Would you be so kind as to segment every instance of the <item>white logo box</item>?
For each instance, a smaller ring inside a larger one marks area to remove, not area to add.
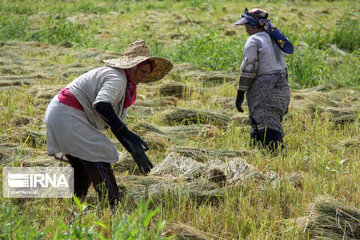
[[[74,191],[74,172],[73,168],[69,166],[70,167],[3,167],[3,196],[9,198],[72,198]]]

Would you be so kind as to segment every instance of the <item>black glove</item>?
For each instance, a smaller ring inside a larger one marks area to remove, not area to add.
[[[147,151],[149,148],[146,142],[142,140],[139,136],[132,132],[124,125],[122,128],[117,131],[116,131],[112,129],[113,132],[117,138],[122,144],[126,149],[130,153],[138,151],[138,149],[142,150],[143,151]]]
[[[237,93],[236,101],[235,103],[236,107],[239,112],[244,112],[244,111],[241,106],[243,102],[244,98],[244,96],[245,92],[243,91],[238,90]]]
[[[149,172],[153,166],[148,157],[146,156],[145,151],[149,149],[148,145],[140,137],[129,130],[121,121],[116,114],[111,104],[106,102],[100,102],[95,105],[95,108],[101,116],[110,126],[112,131],[117,138],[125,148],[131,154],[138,166],[141,171]]]
[[[130,153],[137,164],[140,170],[146,172],[150,172],[151,168],[153,168],[153,165],[145,153],[149,148],[146,142],[142,140],[139,136],[132,132],[124,125],[120,130],[116,131],[113,130],[113,132],[122,145],[124,146],[126,150]]]
[[[137,164],[140,170],[146,173],[150,172],[150,171],[153,167],[153,165],[147,156],[144,151],[137,151],[139,152],[135,152],[131,153],[131,154],[133,158]]]

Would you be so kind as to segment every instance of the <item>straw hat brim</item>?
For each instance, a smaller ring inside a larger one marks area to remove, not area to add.
[[[112,59],[104,60],[103,61],[107,66],[122,69],[129,69],[136,66],[137,65],[142,62],[150,59],[154,61],[155,65],[154,69],[147,77],[143,82],[145,83],[158,81],[158,80],[162,79],[165,75],[169,73],[173,66],[173,65],[169,60],[162,58],[156,57],[140,56],[132,57],[130,58],[126,56],[122,56],[122,57],[116,59]]]

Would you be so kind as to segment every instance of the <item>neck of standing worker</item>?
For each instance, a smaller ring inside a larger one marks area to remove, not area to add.
[[[245,24],[246,31],[248,34],[250,36],[259,32],[265,31],[263,27],[252,27],[247,24]]]

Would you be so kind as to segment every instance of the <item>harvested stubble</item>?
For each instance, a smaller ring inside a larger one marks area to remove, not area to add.
[[[302,188],[304,176],[300,173],[292,173],[280,178],[276,173],[272,172],[263,173],[255,170],[255,168],[238,156],[239,152],[235,152],[229,151],[227,156],[226,154],[227,150],[223,150],[224,156],[219,157],[212,155],[207,155],[208,161],[206,162],[199,162],[190,157],[186,157],[174,152],[170,152],[166,158],[152,169],[150,173],[151,176],[170,176],[173,178],[179,178],[189,182],[193,182],[204,181],[212,184],[216,184],[220,189],[226,185],[229,187],[241,185],[242,183],[254,181],[260,184],[263,183],[272,183],[275,188],[280,180],[288,182],[295,187]]]
[[[230,119],[230,118],[224,115],[204,110],[185,109],[181,108],[173,108],[163,113],[162,118],[165,123],[170,124],[187,124],[185,125],[194,124],[213,124],[219,126],[225,126],[229,123]]]
[[[131,106],[128,111],[127,114],[127,119],[129,119],[133,118],[137,115],[141,116],[142,119],[146,119],[147,118],[152,117],[157,109],[153,108],[154,107],[136,106]]]
[[[28,166],[49,166],[53,164],[57,164],[57,160],[56,162],[52,157],[38,157],[40,156],[44,154],[43,152],[39,150],[34,148],[26,147],[22,148],[22,147],[16,144],[0,144],[0,161],[1,165],[5,166],[14,163],[19,165]],[[21,158],[18,157],[21,152]],[[33,157],[33,156],[37,156],[37,157]]]
[[[201,81],[204,85],[210,86],[208,85],[214,85],[219,84],[225,82],[229,82],[236,81],[237,79],[238,74],[230,74],[226,72],[216,71],[212,71],[210,72],[193,69],[190,69],[185,66],[183,70],[180,66],[174,71],[179,71],[179,69],[182,73],[178,75],[182,75],[183,76],[179,79],[183,78],[186,79],[190,78],[196,80],[196,83],[197,82]]]
[[[33,68],[24,66],[25,65],[20,66],[17,64],[12,64],[8,63],[7,65],[0,66],[0,73],[3,75],[13,75],[17,76],[28,75],[32,75],[35,71]],[[13,76],[11,76],[8,78],[13,78]]]
[[[33,82],[25,81],[15,80],[17,81],[0,81],[0,87],[11,87],[18,86],[27,85],[31,85],[32,83]]]
[[[163,150],[167,148],[170,144],[170,138],[160,134],[154,133],[149,132],[144,135],[144,139],[147,143],[150,149]]]
[[[190,92],[190,88],[185,84],[183,83],[171,82],[169,83],[165,83],[159,86],[157,92],[162,96],[171,96],[179,98],[185,98],[188,93]]]
[[[198,162],[190,158],[172,152],[159,164],[155,166],[147,176],[142,176],[130,154],[124,151],[119,154],[120,161],[114,164],[113,169],[118,182],[120,191],[127,196],[130,200],[134,200],[140,197],[146,197],[151,196],[154,201],[161,202],[165,199],[171,198],[175,200],[186,198],[199,203],[209,203],[216,204],[220,201],[223,201],[226,189],[225,187],[235,187],[244,182],[251,181],[255,181],[261,185],[270,182],[276,184],[280,179],[278,176],[256,172],[253,167],[240,158],[230,158],[225,161],[215,160],[211,160],[206,163]],[[69,164],[56,161],[51,157],[33,158],[25,157],[20,162],[21,166],[33,167],[36,166],[66,166]],[[26,149],[24,149],[24,155],[28,154]]]
[[[177,222],[178,223],[173,223],[167,226],[166,229],[167,230],[165,234],[167,236],[171,236],[176,233],[176,239],[197,240],[204,240],[221,239],[221,238],[217,236],[211,235],[192,226],[183,223]]]
[[[181,178],[188,182],[192,182],[199,179],[203,179],[210,183],[215,183],[218,185],[222,186],[226,183],[236,185],[245,180],[249,180],[254,177],[258,179],[259,175],[261,175],[263,180],[276,180],[276,178],[270,178],[266,175],[255,171],[254,167],[250,165],[240,158],[228,158],[226,162],[215,159],[213,159],[205,163],[198,162],[191,158],[182,156],[172,151],[165,159],[151,170],[150,175],[159,176],[171,176],[177,178]]]
[[[180,199],[185,197],[197,202],[217,203],[224,198],[224,189],[219,188],[217,184],[205,181],[201,181],[182,183],[178,183],[179,179],[169,176],[157,176],[151,175],[147,176],[133,175],[127,176],[116,176],[119,188],[130,200],[134,200],[140,197],[141,198],[151,196],[153,202],[162,202],[167,199],[172,198],[175,200]]]
[[[5,165],[9,163],[14,156],[15,155],[18,153],[18,149],[17,146],[13,146],[6,144],[0,144],[0,161],[1,165]]]
[[[67,78],[71,76],[79,76],[87,72],[92,69],[98,67],[96,66],[87,66],[89,67],[84,67],[82,68],[78,67],[68,68],[64,68],[63,72],[60,76]]]
[[[197,161],[199,161],[203,162],[210,159],[219,159],[224,160],[228,158],[232,158],[248,156],[254,154],[259,154],[259,152],[255,150],[235,150],[213,149],[195,148],[189,147],[175,147],[170,150],[174,152],[175,152],[185,157],[189,157]]]
[[[26,125],[33,121],[34,120],[30,117],[21,115],[14,115],[10,122],[11,122],[13,126],[17,126],[17,127]]]
[[[322,92],[317,89],[312,89],[310,90],[296,91],[292,93],[294,100],[291,104],[296,108],[304,108],[304,110],[312,115],[314,115],[316,112],[324,115],[328,115],[330,120],[337,124],[342,124],[346,122],[355,122],[359,118],[360,108],[360,96],[359,92],[355,90],[343,89],[337,90],[333,90],[329,92]]]
[[[179,100],[178,98],[170,96],[167,97],[165,97],[154,99],[148,99],[141,101],[137,101],[135,106],[156,107],[161,107],[172,106],[176,107],[177,103]]]
[[[34,148],[25,147],[23,148],[17,144],[7,143],[3,143],[1,144],[0,145],[0,164],[3,165],[7,165],[19,158],[19,154],[21,153],[21,161],[26,161],[30,159],[26,158],[28,156],[38,155],[42,155],[44,153]],[[32,160],[33,160],[38,158],[32,158]]]
[[[170,153],[165,159],[151,170],[150,175],[159,176],[167,176],[169,175],[175,177],[182,177],[186,180],[189,181],[199,178],[205,170],[206,166],[204,164],[197,162],[190,158],[184,158],[179,155],[174,153]]]
[[[173,140],[178,139],[184,139],[183,136],[187,138],[197,136],[208,137],[212,137],[220,131],[217,127],[210,125],[197,124],[181,126],[157,126],[149,124],[150,123],[140,122],[133,128],[138,134],[142,135],[151,134],[156,135],[159,137],[165,137],[163,138],[169,137],[173,139]]]
[[[178,126],[174,126],[160,127],[161,130],[168,135],[174,137],[190,137],[195,136],[210,137],[214,137],[220,130],[216,126],[205,124],[191,124],[193,125]]]
[[[351,240],[360,239],[360,210],[355,208],[351,206],[344,205],[332,198],[327,196],[321,196],[316,199],[309,216],[301,219],[298,223],[298,228],[307,236],[311,239],[320,239],[327,240],[346,239]]]
[[[150,132],[152,133],[156,133],[162,135],[167,135],[162,131],[160,130],[158,126],[155,126],[150,124],[146,122],[138,122],[133,128],[133,130],[137,133],[141,135],[143,135]]]
[[[212,72],[208,73],[203,73],[199,75],[198,74],[197,80],[204,82],[205,85],[210,85],[219,84],[225,82],[237,81],[236,80],[236,75],[231,75],[226,73],[220,72]]]
[[[350,138],[339,142],[339,146],[341,149],[345,147],[346,148],[355,147],[359,147],[360,145],[360,136],[357,137],[351,138]]]
[[[51,76],[56,76],[62,80],[69,81],[68,77],[75,77],[90,70],[90,69],[103,66],[102,59],[117,58],[122,54],[115,52],[90,49],[75,51],[69,48],[64,48],[60,46],[52,46],[41,43],[33,42],[2,42],[0,45],[0,62],[3,63],[0,67],[0,72],[4,76],[0,76],[0,87],[28,84],[38,84],[40,79],[51,79]],[[53,58],[55,52],[56,54],[56,58],[63,56],[74,58],[76,63],[67,65],[54,63]],[[36,51],[36,55],[27,56],[32,53]],[[44,62],[47,62],[46,66],[44,66]],[[38,72],[40,68],[42,72]]]
[[[233,122],[240,125],[250,125],[250,121],[248,115],[242,113],[238,113],[240,114],[237,114],[232,117],[231,118],[231,122]]]
[[[64,162],[58,161],[52,157],[46,156],[42,157],[30,158],[23,158],[20,163],[21,167],[60,167],[69,166],[69,164]]]
[[[23,135],[23,139],[21,139],[25,142],[27,139],[27,145],[32,147],[34,148],[38,147],[38,146],[43,144],[46,140],[46,135],[45,131],[33,131],[29,129],[26,129]]]
[[[37,99],[45,99],[49,101],[56,95],[59,93],[60,89],[61,89],[65,86],[61,85],[60,86],[42,87],[38,86],[34,86],[30,89],[29,94],[33,95]]]
[[[227,109],[231,109],[235,110],[235,98],[233,97],[221,97],[215,96],[211,98],[209,102],[212,104],[216,105],[220,105],[222,107]]]
[[[200,68],[196,65],[188,63],[181,63],[177,64],[174,64],[174,66],[172,70],[169,74],[171,75],[175,75],[179,73],[182,73],[188,71],[199,69]]]
[[[114,174],[127,172],[131,174],[135,174],[137,175],[141,174],[141,173],[131,155],[131,154],[126,151],[124,151],[119,153],[119,161],[114,164],[113,165]]]

